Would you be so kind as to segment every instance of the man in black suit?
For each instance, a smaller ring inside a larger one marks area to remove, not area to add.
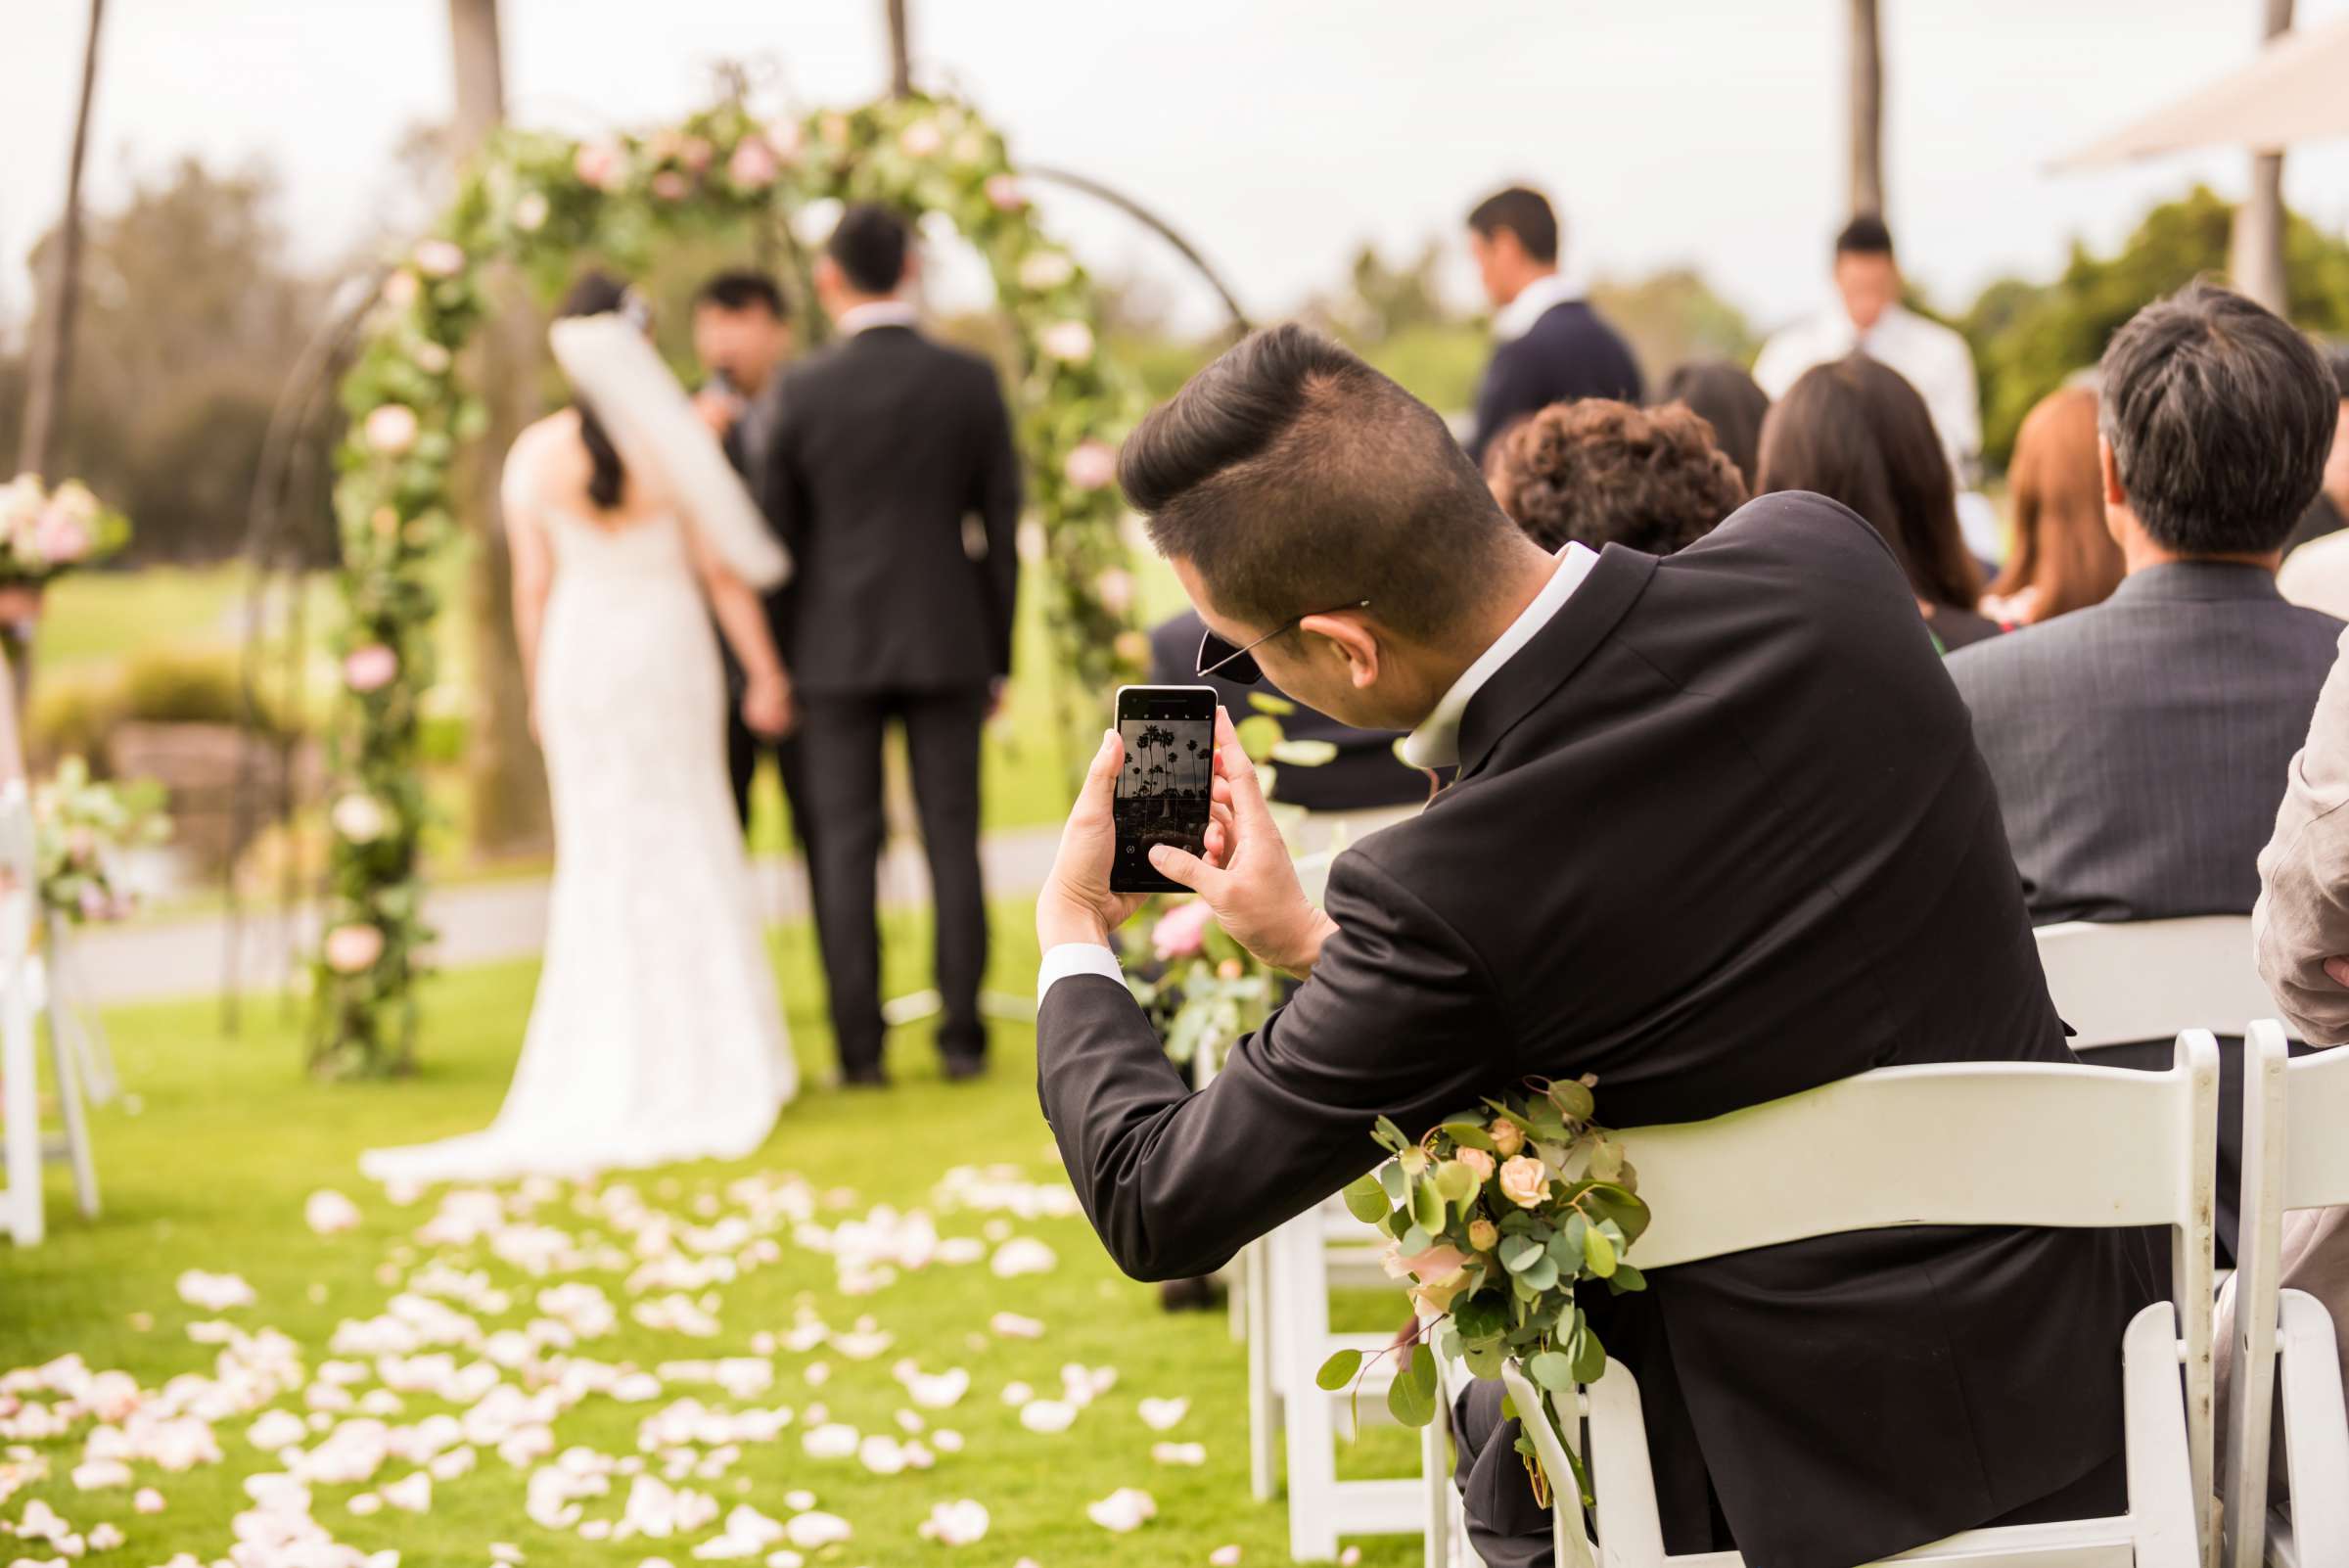
[[[979,853],[981,730],[1011,669],[1021,482],[1006,409],[991,363],[933,342],[916,329],[914,306],[897,298],[911,267],[909,228],[898,214],[877,206],[853,206],[844,213],[816,267],[816,290],[842,340],[787,371],[768,460],[769,506],[797,559],[795,623],[786,658],[802,709],[807,790],[820,830],[813,851],[821,944],[843,1081],[859,1086],[884,1084],[874,879],[884,836],[881,749],[889,721],[902,721],[933,888],[937,986],[944,1002],[938,1042],[948,1078],[972,1078],[983,1070],[987,1038],[977,1003],[988,948]]]
[[[1877,532],[1838,503],[1797,492],[1761,498],[1672,558],[1571,544],[1549,555],[1506,519],[1436,414],[1339,346],[1292,325],[1253,336],[1210,366],[1128,439],[1120,479],[1209,627],[1302,702],[1364,727],[1410,728],[1413,760],[1460,769],[1425,811],[1338,855],[1322,911],[1307,902],[1227,726],[1208,860],[1152,852],[1158,869],[1202,893],[1234,938],[1305,983],[1200,1093],[1169,1063],[1104,944],[1134,902],[1108,892],[1118,737],[1104,737],[1039,899],[1039,1093],[1082,1202],[1120,1266],[1141,1277],[1203,1271],[1380,1161],[1368,1129],[1384,1113],[1412,1133],[1530,1076],[1596,1075],[1599,1117],[1617,1127],[1706,1118],[1888,1064],[1977,1059],[2068,1063],[1984,771],[1902,570]],[[1670,1550],[1740,1549],[1759,1568],[1841,1568],[1992,1521],[2102,1514],[2123,1506],[2120,1333],[2154,1289],[2132,1238],[2102,1232],[1928,1227],[1839,1236],[1654,1271],[1647,1293],[1589,1302],[1608,1349],[1640,1379]],[[1467,1410],[1466,1489],[1488,1563],[1544,1560],[1546,1534],[1497,1413],[1497,1386],[1481,1384]]]
[[[1559,268],[1560,231],[1553,209],[1544,196],[1525,187],[1510,187],[1481,202],[1468,215],[1470,249],[1495,312],[1493,327],[1497,342],[1480,387],[1468,452],[1481,464],[1487,445],[1512,425],[1550,404],[1587,397],[1610,398],[1635,404],[1643,399],[1638,364],[1626,344]]]
[[[2250,914],[2261,888],[2257,866],[2344,626],[2338,619],[2283,601],[2275,581],[2284,540],[2318,492],[2340,405],[2336,387],[2317,351],[2287,323],[2240,296],[2199,284],[2142,309],[2106,347],[2099,379],[2100,456],[2106,522],[2123,554],[2128,575],[2106,601],[1952,654],[1947,669],[1971,712],[1975,740],[1988,765],[2033,921],[2147,921],[2203,914]],[[2225,1263],[2233,1260],[2240,1152],[2239,1039],[2224,1039],[2218,1227]],[[2167,1068],[2171,1044],[2157,1041],[2097,1051],[2099,1064]]]
[[[691,319],[696,355],[709,379],[694,399],[697,409],[718,438],[730,463],[763,505],[769,497],[764,482],[765,458],[779,411],[780,374],[791,346],[788,306],[772,278],[753,270],[729,270],[711,277],[696,294]],[[800,746],[796,736],[757,736],[742,722],[738,704],[729,707],[728,755],[729,776],[740,818],[748,827],[752,785],[760,753],[774,756],[795,832],[806,853],[811,842]],[[788,652],[792,586],[788,581],[763,597],[777,650]],[[741,671],[721,640],[730,689],[740,690]]]

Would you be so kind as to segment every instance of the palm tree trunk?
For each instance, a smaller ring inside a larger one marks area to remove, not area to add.
[[[1883,214],[1885,202],[1882,167],[1882,71],[1877,0],[1848,0],[1850,208],[1853,214]]]
[[[550,836],[544,767],[529,729],[530,705],[512,614],[512,565],[497,508],[498,474],[503,455],[528,420],[538,349],[534,315],[516,278],[492,280],[492,308],[475,346],[477,382],[490,416],[488,428],[459,469],[458,489],[461,512],[480,532],[481,545],[467,594],[478,703],[468,761],[473,833],[476,848],[494,854],[541,848]],[[448,0],[456,106],[453,154],[462,167],[504,119],[498,0]]]
[[[886,17],[891,54],[891,96],[900,99],[912,96],[908,36],[907,0],[886,0]]]
[[[2284,261],[2284,214],[2281,194],[2282,155],[2281,151],[2253,153],[2249,193],[2235,212],[2232,236],[2230,269],[2236,290],[2279,314],[2287,310],[2288,289]],[[2263,40],[2270,40],[2291,28],[2294,0],[2263,0]]]
[[[73,328],[79,297],[82,218],[81,190],[98,62],[104,0],[91,0],[78,106],[70,147],[67,187],[55,256],[50,309],[35,318],[18,470],[50,479],[60,424],[70,380],[73,352]]]

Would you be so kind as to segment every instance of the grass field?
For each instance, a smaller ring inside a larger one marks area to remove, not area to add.
[[[530,1278],[483,1245],[421,1239],[436,1202],[396,1208],[356,1174],[359,1149],[478,1128],[495,1111],[526,1019],[534,971],[516,964],[441,976],[427,992],[423,1072],[405,1083],[330,1085],[299,1076],[297,1026],[260,1007],[246,1038],[223,1038],[209,1001],[121,1010],[109,1018],[120,1067],[141,1107],[96,1113],[106,1211],[94,1223],[72,1215],[62,1172],[51,1176],[53,1236],[36,1250],[0,1249],[0,1369],[75,1355],[156,1391],[175,1375],[211,1371],[219,1347],[190,1338],[213,1314],[179,1301],[173,1283],[188,1268],[241,1275],[258,1300],[216,1315],[250,1333],[274,1327],[298,1346],[304,1381],[318,1378],[339,1323],[374,1319],[403,1290],[412,1321],[438,1321],[416,1298],[431,1289],[479,1326],[449,1333],[457,1366],[474,1360],[482,1334],[528,1323],[536,1291],[576,1280],[598,1285],[620,1310],[616,1331],[580,1342],[573,1357],[667,1372],[658,1395],[635,1404],[592,1393],[553,1421],[554,1445],[650,1464],[682,1450],[707,1475],[680,1484],[781,1519],[795,1488],[852,1524],[853,1537],[809,1558],[820,1564],[1200,1564],[1220,1545],[1240,1545],[1245,1563],[1285,1562],[1285,1512],[1248,1497],[1242,1351],[1219,1314],[1165,1315],[1151,1288],[1120,1277],[1082,1220],[945,1210],[935,1190],[947,1167],[1003,1164],[1034,1184],[1064,1183],[1036,1104],[1031,1032],[1000,1028],[993,1076],[974,1085],[944,1084],[918,1029],[892,1036],[897,1089],[854,1097],[813,1086],[784,1116],[764,1151],[740,1165],[696,1165],[554,1191],[530,1217],[589,1244],[660,1233],[615,1198],[629,1191],[681,1226],[755,1212],[728,1185],[747,1176],[775,1192],[796,1173],[818,1194],[817,1222],[928,1209],[945,1237],[1040,1239],[1058,1258],[1050,1271],[998,1280],[985,1264],[931,1263],[867,1295],[843,1295],[838,1261],[789,1226],[766,1232],[780,1249],[729,1282],[623,1284],[624,1270],[596,1268]],[[665,1540],[595,1541],[530,1524],[524,1513],[527,1474],[483,1446],[471,1472],[435,1484],[430,1511],[352,1513],[349,1499],[398,1481],[414,1467],[394,1458],[365,1485],[314,1486],[310,1514],[341,1542],[400,1551],[403,1567],[486,1564],[491,1543],[517,1545],[530,1564],[685,1564],[718,1525]],[[0,1509],[11,1520],[39,1499],[82,1531],[110,1520],[129,1539],[97,1561],[157,1565],[184,1550],[207,1562],[226,1554],[246,1477],[280,1467],[246,1435],[263,1408],[303,1410],[300,1386],[214,1423],[223,1459],[177,1474],[134,1462],[135,1483],[163,1493],[164,1511],[139,1515],[125,1487],[78,1491],[68,1474],[85,1453],[86,1421],[26,1449],[47,1471]],[[930,1373],[967,1369],[971,1388],[951,1408],[920,1411],[928,1444],[944,1426],[966,1440],[934,1466],[887,1476],[803,1449],[820,1404],[829,1420],[902,1439],[896,1413],[914,1407],[890,1370],[903,1357]],[[712,1443],[639,1446],[640,1423],[687,1396],[715,1408],[793,1407],[794,1424],[731,1457]],[[774,947],[798,1049],[813,1082],[830,1058],[811,938],[801,926],[778,932]],[[1059,1434],[1027,1430],[1000,1392],[1015,1380],[1055,1395],[1069,1364],[1115,1369],[1117,1381]],[[933,1504],[967,1498],[985,1504],[993,1522],[979,1544],[949,1550],[916,1534]],[[672,1362],[724,1357],[771,1364],[773,1388],[743,1400],[688,1379]],[[1036,956],[1025,906],[998,909],[995,984],[1025,992]],[[1151,1493],[1159,1515],[1130,1536],[1089,1522],[1084,1506],[1126,1486]],[[902,918],[889,932],[890,991],[918,987],[928,966],[922,923]],[[1345,1463],[1351,1473],[1408,1472],[1414,1450],[1405,1433],[1373,1429]],[[325,1186],[358,1200],[358,1228],[324,1237],[304,1226],[304,1199]],[[631,1310],[694,1297],[714,1317],[708,1337],[632,1320]],[[761,1354],[760,1334],[786,1334],[806,1312],[843,1337],[824,1347]],[[1162,1433],[1137,1418],[1141,1398],[1188,1398],[1188,1414]],[[622,1473],[610,1496],[584,1499],[587,1519],[618,1520],[631,1480]],[[1369,1564],[1417,1562],[1415,1542],[1364,1542]],[[1040,1320],[1040,1339],[1004,1338],[990,1322],[1001,1311]],[[411,1391],[392,1425],[462,1407]],[[1399,1300],[1349,1303],[1356,1327],[1392,1323]],[[1203,1465],[1155,1463],[1153,1445],[1201,1443]],[[447,1301],[485,1287],[512,1293],[502,1314]],[[393,1363],[377,1361],[346,1392],[365,1397]],[[857,1344],[856,1323],[895,1340]]]

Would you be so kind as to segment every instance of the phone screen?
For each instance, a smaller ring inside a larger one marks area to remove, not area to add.
[[[1125,751],[1115,795],[1116,852],[1110,887],[1118,892],[1179,891],[1179,886],[1161,875],[1149,863],[1148,851],[1164,843],[1203,855],[1210,813],[1216,705],[1215,689],[1205,686],[1128,686],[1119,690],[1116,720]]]

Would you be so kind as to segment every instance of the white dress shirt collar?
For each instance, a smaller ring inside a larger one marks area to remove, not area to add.
[[[1542,316],[1556,305],[1581,300],[1586,292],[1582,282],[1561,270],[1551,271],[1528,283],[1509,303],[1496,312],[1491,326],[1496,340],[1511,341],[1524,336]]]
[[[842,337],[852,336],[876,327],[898,326],[911,327],[918,321],[918,308],[909,302],[893,299],[869,301],[849,308],[842,313],[836,325]]]
[[[1444,695],[1429,715],[1402,744],[1402,757],[1412,765],[1424,768],[1457,766],[1459,760],[1459,727],[1467,707],[1477,692],[1553,620],[1598,559],[1597,554],[1579,542],[1570,542],[1556,554],[1557,566],[1543,587],[1497,640],[1463,673]]]

